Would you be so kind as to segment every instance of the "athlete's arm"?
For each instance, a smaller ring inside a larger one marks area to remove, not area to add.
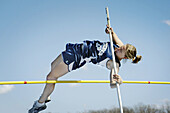
[[[107,27],[105,31],[108,35],[110,30],[111,30],[111,31],[113,42],[114,43],[120,46],[123,46],[124,45],[122,41],[118,38],[117,34],[113,31],[113,28],[109,28],[111,29],[109,30],[108,24]]]
[[[112,70],[114,68],[113,65],[113,61],[112,60],[108,60],[106,64],[107,68],[110,70]],[[119,65],[120,64],[116,63],[117,74],[119,71]]]
[[[123,81],[120,75],[116,74],[114,74],[113,69],[113,61],[111,60],[109,60],[106,65],[107,67],[110,71],[110,78],[111,76],[110,81],[111,79],[111,88],[115,88],[115,84],[113,84],[112,83],[114,83],[114,81],[119,83],[120,84],[124,83],[123,82]],[[116,63],[117,74],[119,71],[119,65],[120,64]]]
[[[115,85],[116,81],[118,84],[122,84],[123,82],[123,81],[120,75],[116,74],[113,74],[113,70],[111,70],[110,73],[110,78],[111,76],[110,80],[110,84],[111,88],[116,88],[116,83]]]

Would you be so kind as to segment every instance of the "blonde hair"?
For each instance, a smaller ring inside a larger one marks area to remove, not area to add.
[[[132,45],[130,44],[126,44],[126,50],[125,57],[128,59],[132,59],[132,63],[137,63],[141,60],[142,56],[138,55],[137,54],[136,56],[137,52],[136,48]]]

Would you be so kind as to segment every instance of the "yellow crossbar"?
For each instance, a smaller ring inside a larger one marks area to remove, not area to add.
[[[12,84],[10,85],[15,84],[39,84],[54,83],[110,83],[110,80],[58,80],[60,81],[53,80],[50,80],[46,81],[0,81],[0,85],[8,85]],[[132,84],[170,84],[170,82],[166,81],[123,81],[123,83]]]

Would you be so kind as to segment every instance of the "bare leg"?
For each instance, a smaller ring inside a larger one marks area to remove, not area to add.
[[[68,73],[68,67],[63,61],[61,54],[51,63],[51,71],[47,76],[47,80],[56,80],[60,77],[67,73]],[[46,84],[45,88],[44,89],[43,93],[38,101],[40,103],[44,103],[45,101],[53,91],[55,87],[55,84]]]

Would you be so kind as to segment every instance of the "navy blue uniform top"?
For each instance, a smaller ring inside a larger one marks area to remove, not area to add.
[[[91,62],[95,64],[98,63],[99,63],[107,58],[112,59],[112,54],[111,49],[110,42],[105,42],[95,41],[91,41],[85,40],[87,41],[83,41],[83,53],[82,51],[83,58],[91,58]],[[120,62],[117,57],[115,54],[115,56],[116,62],[119,63],[119,67],[120,66]],[[114,46],[114,48],[118,48],[120,46],[113,44]]]
[[[93,41],[90,41],[86,40],[82,42],[84,43],[78,44],[74,44],[68,43],[66,46],[66,50],[63,52],[62,53],[63,60],[69,67],[69,71],[72,70],[74,70],[80,67],[81,67],[88,62],[92,62],[94,64],[98,64],[104,66],[106,66],[106,63],[107,61],[112,59],[112,54],[110,46],[110,42],[101,42],[97,40]],[[115,61],[119,64],[119,68],[121,66],[120,62],[115,54]],[[114,46],[114,48],[118,48],[120,46],[113,44]]]

